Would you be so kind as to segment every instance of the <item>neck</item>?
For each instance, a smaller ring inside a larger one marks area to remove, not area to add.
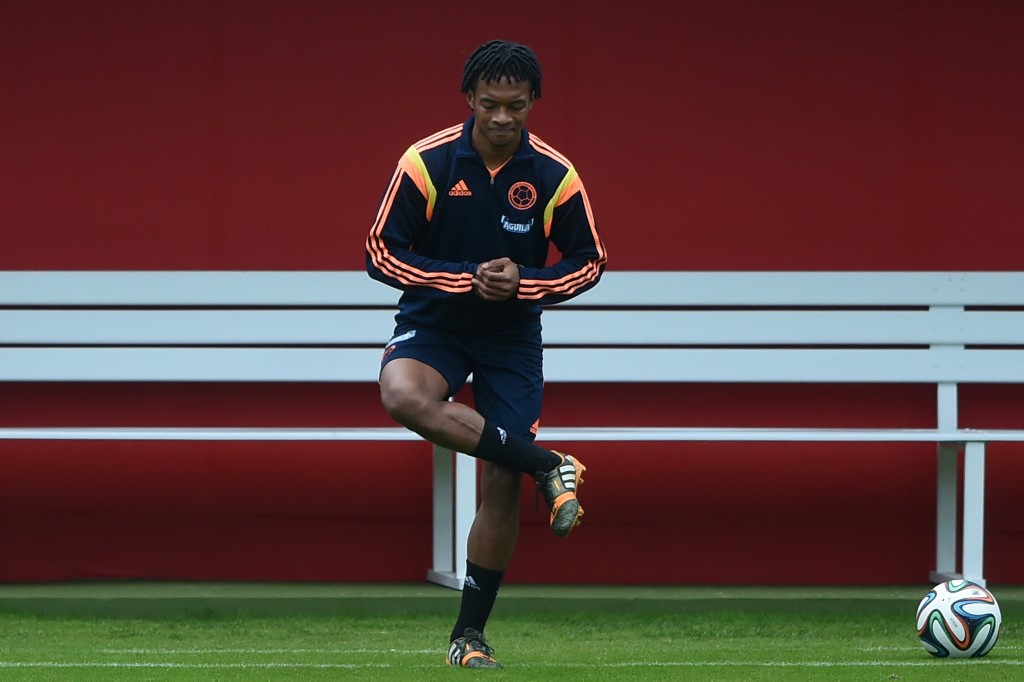
[[[503,153],[495,155],[490,155],[480,154],[486,166],[490,171],[495,172],[501,168],[511,159],[512,155]]]
[[[521,136],[511,144],[500,147],[495,147],[474,127],[472,134],[472,143],[474,148],[481,157],[487,168],[493,171],[501,167],[511,159],[519,145],[521,140]]]

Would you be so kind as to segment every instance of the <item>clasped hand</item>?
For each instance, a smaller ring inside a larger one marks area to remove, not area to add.
[[[520,278],[519,268],[511,259],[504,257],[499,259],[484,262],[478,265],[473,281],[473,289],[475,294],[485,301],[504,301],[513,298],[518,290]]]

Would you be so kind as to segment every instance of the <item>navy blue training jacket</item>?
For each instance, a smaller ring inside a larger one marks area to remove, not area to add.
[[[454,331],[499,331],[539,324],[541,306],[567,300],[594,286],[601,277],[606,259],[605,249],[598,235],[586,191],[573,165],[554,149],[525,130],[518,150],[493,176],[471,144],[473,119],[441,131],[412,145],[401,158],[382,201],[366,243],[366,265],[369,276],[402,290],[397,320]],[[503,302],[485,302],[472,293],[471,281],[479,263],[506,256],[520,266],[521,278],[517,299]],[[561,258],[549,262],[549,244],[554,244]]]

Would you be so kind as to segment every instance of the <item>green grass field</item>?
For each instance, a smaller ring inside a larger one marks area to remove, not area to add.
[[[516,680],[929,680],[1019,680],[1024,674],[1024,639],[1016,626],[1024,615],[1024,588],[992,588],[1002,607],[1005,625],[999,642],[988,657],[970,660],[937,660],[925,653],[914,635],[914,610],[926,588],[562,587],[506,586],[487,630],[503,671],[457,671],[443,665],[443,653],[459,594],[436,586],[95,583],[86,585],[0,586],[0,680],[446,680],[483,675]]]

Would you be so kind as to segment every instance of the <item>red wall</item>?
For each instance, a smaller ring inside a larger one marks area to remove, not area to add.
[[[524,1],[500,10],[480,3],[350,3],[244,0],[41,2],[0,5],[0,231],[0,269],[360,269],[363,239],[398,155],[412,142],[467,115],[458,89],[463,61],[476,44],[499,35],[534,45],[545,68],[544,97],[531,115],[531,127],[573,159],[588,187],[614,269],[1020,269],[1020,216],[1024,214],[1024,50],[1024,4],[1012,1],[776,2],[740,1],[640,3],[626,12],[613,3]],[[429,558],[429,458],[419,446],[0,444],[0,581],[114,576],[342,580],[420,580]],[[932,562],[935,457],[930,446],[614,446],[580,447],[589,468],[585,524],[566,544],[553,541],[524,495],[524,532],[509,580],[550,582],[553,558],[583,582],[922,582]],[[349,419],[385,424],[371,386],[0,386],[2,423],[334,424]],[[932,424],[935,396],[922,387],[626,387],[610,387],[597,405],[590,388],[551,387],[545,421],[618,420],[631,423]],[[1021,447],[1000,446],[989,457],[988,575],[995,582],[1024,582],[1024,524],[1012,493],[1022,479]],[[1023,391],[1005,387],[966,388],[961,422],[973,426],[1020,426]],[[381,465],[399,477],[386,494],[402,501],[382,508],[363,483]],[[657,486],[643,478],[654,466]]]

